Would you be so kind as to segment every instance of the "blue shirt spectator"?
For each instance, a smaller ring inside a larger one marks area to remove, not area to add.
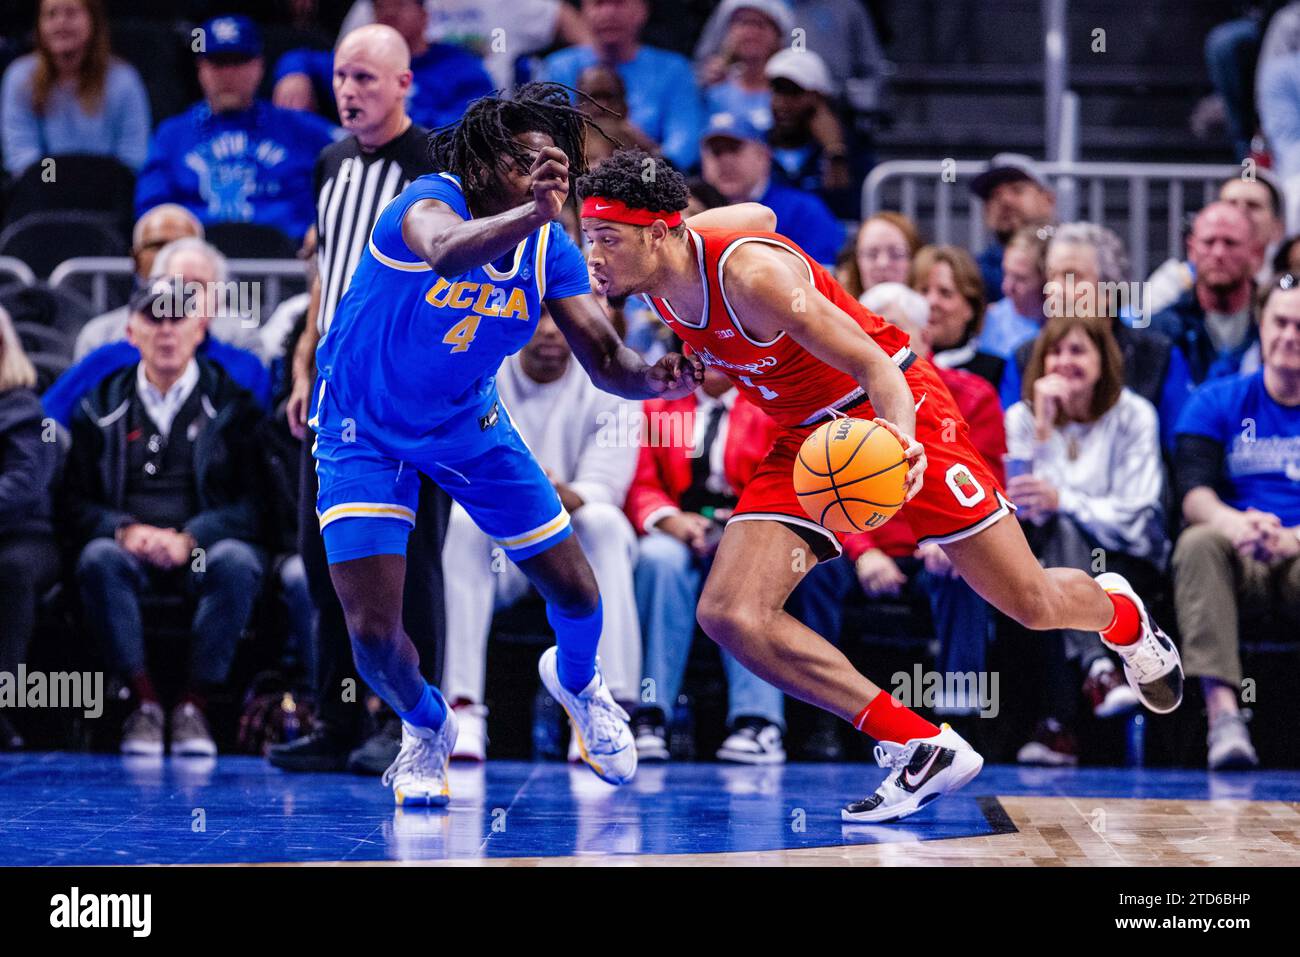
[[[1010,359],[1021,344],[1036,337],[1041,327],[1040,319],[1020,315],[1010,297],[1005,297],[991,304],[986,310],[983,327],[977,342],[977,348],[1005,359]]]
[[[109,60],[105,70],[102,93],[96,98],[80,95],[72,79],[56,78],[50,87],[42,110],[34,103],[34,87],[43,54],[39,51],[11,62],[4,75],[0,90],[0,121],[3,131],[0,144],[6,171],[16,178],[29,166],[43,157],[74,153],[112,156],[135,172],[145,162],[150,128],[150,107],[142,81],[133,66],[116,59]]]
[[[576,87],[580,72],[599,61],[615,66],[626,87],[630,119],[647,135],[660,145],[663,155],[681,170],[693,169],[698,162],[698,145],[703,116],[701,100],[690,62],[680,54],[640,44],[639,36],[648,16],[647,0],[584,0],[581,13],[595,36],[594,45],[575,46],[555,52],[545,59],[538,78]]]
[[[722,113],[713,115],[701,143],[703,179],[721,193],[728,203],[756,201],[770,207],[777,216],[776,231],[790,238],[821,264],[833,264],[845,240],[845,229],[823,201],[814,194],[801,191],[774,178],[771,152],[762,133],[743,115]]]
[[[254,97],[263,73],[260,35],[249,19],[231,16],[210,20],[201,31],[206,45],[199,55],[198,76],[206,98],[185,112],[160,124],[151,142],[147,161],[137,181],[135,203],[137,216],[160,203],[174,202],[190,210],[204,223],[254,223],[279,229],[293,241],[299,241],[314,220],[313,169],[317,154],[334,139],[335,130],[329,123],[310,113],[281,109]]]
[[[1265,386],[1263,369],[1250,375],[1238,375],[1207,382],[1194,392],[1177,423],[1177,434],[1207,437],[1221,448],[1223,456],[1221,476],[1215,490],[1223,502],[1241,511],[1251,508],[1277,515],[1286,527],[1300,526],[1300,494],[1296,493],[1300,476],[1300,407],[1282,405],[1270,396]]]
[[[94,350],[68,369],[46,390],[41,399],[46,414],[68,428],[80,399],[112,373],[140,362],[140,352],[127,341],[115,341]],[[221,366],[237,384],[250,392],[261,408],[268,409],[271,395],[270,375],[259,358],[251,352],[226,344],[208,335],[198,349],[198,354]]]

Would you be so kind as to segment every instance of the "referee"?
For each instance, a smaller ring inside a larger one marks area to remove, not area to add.
[[[286,411],[292,433],[303,440],[300,500],[300,549],[318,614],[317,724],[311,734],[269,750],[270,763],[287,771],[351,771],[380,774],[398,754],[401,727],[395,715],[361,747],[366,693],[356,672],[343,612],[332,584],[316,514],[317,484],[306,421],[315,375],[315,353],[318,342],[327,330],[380,211],[415,178],[433,171],[427,151],[428,129],[413,124],[404,107],[412,80],[409,51],[400,34],[384,25],[367,25],[345,35],[334,57],[333,85],[341,123],[353,135],[324,149],[317,160],[314,177],[317,201],[318,275],[312,287],[308,315],[317,317],[305,327],[293,356],[293,385]],[[445,627],[441,551],[451,500],[437,485],[422,475],[416,524],[409,542],[403,623],[426,668],[441,668]],[[436,684],[441,676],[427,672],[425,679]]]

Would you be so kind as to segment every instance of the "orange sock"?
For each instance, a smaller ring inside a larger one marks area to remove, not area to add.
[[[855,728],[876,739],[901,744],[915,738],[928,738],[940,734],[940,729],[905,706],[899,701],[882,690],[859,712],[853,722]]]
[[[1108,641],[1117,645],[1129,645],[1137,642],[1141,636],[1141,627],[1139,613],[1133,602],[1125,596],[1106,592],[1114,608],[1114,615],[1110,624],[1099,633]]]

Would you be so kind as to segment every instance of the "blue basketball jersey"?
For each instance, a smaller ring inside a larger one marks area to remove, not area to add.
[[[313,426],[319,432],[342,433],[351,428],[356,439],[399,459],[416,458],[445,447],[466,454],[490,426],[496,397],[495,373],[505,357],[518,351],[532,337],[542,302],[590,292],[585,260],[567,233],[554,221],[529,236],[498,261],[452,276],[440,276],[407,247],[401,232],[402,219],[413,204],[426,199],[440,200],[465,219],[472,219],[458,178],[446,172],[418,177],[380,213],[353,276],[317,352],[318,377]]]

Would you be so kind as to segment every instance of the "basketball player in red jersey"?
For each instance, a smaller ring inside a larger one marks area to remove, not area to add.
[[[1181,702],[1183,677],[1178,651],[1147,614],[1142,601],[1121,576],[1060,568],[1043,569],[1033,555],[1000,487],[969,440],[967,425],[930,363],[911,352],[905,333],[868,311],[793,243],[778,234],[687,228],[680,219],[688,196],[680,173],[638,151],[624,149],[579,180],[583,230],[590,243],[589,267],[599,291],[614,297],[641,293],[659,317],[707,363],[727,372],[739,389],[784,427],[742,496],[725,530],[696,612],[702,628],[754,673],[792,695],[844,718],[877,740],[876,759],[891,771],[874,794],[843,809],[843,819],[856,822],[895,821],[974,779],[984,761],[950,726],[936,727],[860,674],[838,649],[783,611],[786,599],[813,563],[802,559],[810,550],[819,562],[839,556],[839,536],[808,519],[793,490],[793,465],[802,442],[811,431],[839,414],[874,420],[898,436],[909,462],[905,513],[920,542],[940,543],[958,573],[986,600],[1030,629],[1090,629],[1121,656],[1128,680],[1148,709],[1164,714]]]

